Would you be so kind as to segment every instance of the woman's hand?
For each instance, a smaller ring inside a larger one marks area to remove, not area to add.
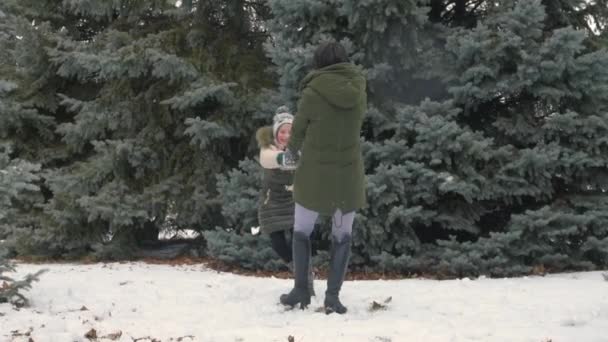
[[[285,152],[279,153],[277,156],[277,161],[280,166],[281,170],[293,170],[297,168],[297,156],[288,149],[286,149]]]

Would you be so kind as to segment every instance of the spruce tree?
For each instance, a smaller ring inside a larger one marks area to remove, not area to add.
[[[40,190],[35,184],[38,179],[38,173],[41,166],[17,159],[10,159],[11,149],[7,142],[0,145],[0,227],[4,228],[13,223],[15,216],[15,208],[19,206],[22,197],[34,194]],[[17,306],[24,306],[28,304],[28,300],[22,292],[31,288],[32,282],[37,281],[39,276],[45,271],[43,270],[33,274],[28,274],[24,279],[16,280],[7,275],[6,273],[15,271],[15,265],[8,260],[7,253],[6,242],[0,236],[0,303],[4,303],[8,302]],[[2,102],[0,102],[0,114],[5,109]]]
[[[352,60],[367,69],[369,108],[362,141],[368,177],[368,207],[358,213],[356,222],[354,267],[375,264],[379,269],[409,272],[437,271],[449,275],[476,274],[515,274],[541,267],[553,270],[607,267],[606,199],[608,151],[606,143],[608,92],[608,55],[602,43],[606,26],[598,25],[599,33],[587,27],[590,21],[606,23],[606,4],[599,1],[591,8],[583,1],[550,2],[546,1],[374,1],[362,4],[354,1],[278,0],[269,1],[275,18],[268,24],[275,39],[266,46],[280,76],[280,91],[285,101],[296,101],[299,81],[310,68],[312,51],[322,40],[333,39],[342,42],[351,53]]]
[[[37,165],[36,179],[30,180],[39,190],[20,193],[17,198],[15,192],[5,218],[0,227],[0,238],[13,242],[17,240],[27,242],[33,229],[38,229],[44,225],[45,217],[43,210],[44,201],[49,198],[48,188],[44,185],[45,173],[49,168],[59,165],[65,160],[66,152],[61,146],[59,138],[55,133],[56,125],[62,114],[59,110],[59,102],[54,94],[63,86],[53,74],[50,61],[46,56],[45,50],[51,43],[51,27],[46,24],[35,26],[23,14],[24,8],[19,7],[16,2],[6,1],[0,4],[0,78],[0,143],[8,163],[12,160],[19,160],[28,165]]]
[[[607,195],[608,131],[608,5],[606,0],[531,1],[397,0],[351,1],[293,0],[247,1],[142,1],[4,0],[0,5],[0,135],[9,163],[19,160],[40,167],[31,183],[38,187],[10,200],[11,225],[2,225],[0,233],[21,252],[66,255],[95,251],[99,256],[126,256],[139,241],[156,237],[159,229],[193,228],[205,231],[210,254],[251,267],[274,268],[265,240],[245,236],[255,224],[260,170],[255,161],[254,129],[269,122],[279,104],[296,109],[300,80],[311,69],[312,53],[320,41],[336,39],[345,45],[355,63],[362,65],[367,73],[369,107],[362,138],[367,177],[368,206],[356,215],[353,266],[410,272],[434,272],[448,276],[470,274],[513,275],[537,270],[591,269],[608,266]],[[248,248],[246,261],[237,251]],[[275,76],[268,74],[271,59]]]
[[[52,131],[56,136],[57,147],[64,155],[62,161],[43,168],[43,184],[48,193],[42,208],[45,222],[30,228],[30,239],[20,242],[17,247],[24,253],[42,253],[53,256],[78,255],[92,251],[102,257],[127,257],[142,240],[156,239],[160,229],[212,229],[223,222],[217,192],[215,175],[237,165],[249,149],[260,101],[259,93],[273,81],[265,69],[268,61],[261,46],[265,37],[260,21],[266,13],[260,4],[241,0],[223,1],[49,1],[8,1],[2,10],[23,23],[22,31],[43,32],[41,41],[26,40],[37,49],[21,57],[18,63],[23,63],[26,57],[47,63],[45,73],[58,87],[44,92],[56,105],[44,112],[54,119]]]

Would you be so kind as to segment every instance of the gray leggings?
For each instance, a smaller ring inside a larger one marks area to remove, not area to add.
[[[355,215],[354,211],[344,214],[339,209],[333,214],[332,221],[332,234],[337,241],[341,242],[344,237],[352,235],[352,228]],[[294,231],[302,232],[309,236],[312,232],[319,215],[319,213],[308,209],[296,203],[295,206]]]

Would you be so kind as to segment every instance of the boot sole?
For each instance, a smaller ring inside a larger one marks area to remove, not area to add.
[[[340,312],[331,307],[324,307],[324,308],[326,315],[332,314],[333,313],[342,314],[346,314],[347,312],[347,310],[345,310],[342,312]]]
[[[292,309],[299,305],[299,308],[302,310],[307,309],[311,302],[311,300],[310,299],[306,300],[301,300],[297,301],[294,303],[286,303],[281,297],[280,300],[280,304],[284,305],[285,306],[291,307]]]

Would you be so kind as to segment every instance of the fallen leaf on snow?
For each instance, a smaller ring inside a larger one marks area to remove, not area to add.
[[[95,329],[92,329],[88,331],[84,336],[88,339],[92,340],[97,338],[97,333]]]
[[[30,336],[33,331],[33,329],[31,326],[26,332],[22,333],[18,330],[12,330],[11,333],[13,337],[22,336]]]
[[[102,339],[119,340],[122,335],[122,331],[116,331],[118,332],[108,334],[101,337]]]
[[[392,297],[388,297],[381,303],[374,301],[371,304],[369,310],[371,312],[382,310],[386,310],[388,306],[388,302],[389,304],[392,300]]]

